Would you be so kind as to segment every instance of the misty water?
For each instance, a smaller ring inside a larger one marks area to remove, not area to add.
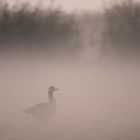
[[[139,87],[140,79],[139,77],[140,73],[140,65],[136,62],[129,62],[115,61],[111,60],[107,62],[98,63],[97,61],[94,63],[83,62],[81,58],[76,60],[68,59],[57,59],[48,58],[42,55],[1,54],[0,59],[0,133],[0,139],[3,140],[87,140],[125,140],[123,139],[132,140],[136,140],[140,139],[139,129],[140,131],[140,113],[139,108],[140,104],[139,100],[140,96],[140,85]],[[41,121],[27,116],[21,111],[39,102],[48,102],[48,88],[51,84],[61,89],[55,94],[55,98],[57,105],[57,111],[55,116],[48,121]]]

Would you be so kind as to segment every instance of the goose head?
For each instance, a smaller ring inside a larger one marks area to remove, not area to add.
[[[58,90],[59,89],[53,86],[50,86],[49,88],[49,92],[48,90],[49,94],[53,94],[54,92]]]

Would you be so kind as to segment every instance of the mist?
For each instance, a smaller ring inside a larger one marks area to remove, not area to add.
[[[114,139],[119,140],[140,140],[139,129],[140,116],[139,107],[140,78],[139,49],[139,38],[129,40],[134,34],[137,38],[139,35],[138,28],[128,28],[124,31],[121,27],[127,23],[130,27],[134,27],[129,18],[124,21],[125,13],[122,17],[122,13],[129,12],[130,18],[136,15],[131,11],[130,3],[125,4],[113,7],[102,12],[74,14],[69,14],[65,13],[59,9],[52,9],[46,13],[39,11],[29,11],[25,5],[11,15],[8,7],[3,7],[6,12],[0,18],[0,94],[0,139],[3,140],[61,140],[110,140]],[[54,86],[60,89],[54,95],[56,103],[56,114],[48,120],[38,120],[25,114],[23,110],[36,104],[49,101],[48,94],[48,90],[49,86]],[[116,17],[120,16],[119,22],[116,22]],[[139,8],[134,3],[133,8]],[[5,16],[10,22],[6,23]],[[118,7],[121,9],[116,13]],[[4,10],[0,8],[0,13]],[[23,22],[18,22],[22,20]]]
[[[139,93],[140,89],[139,84],[139,65],[137,64],[131,63],[111,62],[99,65],[95,63],[92,65],[84,64],[78,61],[60,61],[56,59],[51,61],[40,57],[42,56],[2,56],[0,62],[1,68],[0,73],[1,77],[0,82],[1,86],[0,91],[0,107],[1,139],[5,140],[28,139],[87,139],[105,140],[108,139],[139,139],[139,115],[140,117],[139,108]],[[39,102],[48,102],[48,88],[50,85],[54,85],[60,89],[55,95],[55,99],[57,104],[57,111],[55,116],[49,120],[49,122],[35,120],[34,118],[29,118],[21,111]]]

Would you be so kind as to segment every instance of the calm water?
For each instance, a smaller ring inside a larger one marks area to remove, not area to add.
[[[52,61],[43,57],[37,57],[5,56],[1,56],[0,61],[0,134],[0,139],[3,140],[86,140],[125,140],[123,139],[132,140],[140,140],[140,110],[139,108],[140,104],[139,100],[140,96],[140,76],[139,65],[136,63],[121,63],[115,62],[97,65],[98,64],[90,64],[90,65],[72,61]],[[27,117],[21,112],[26,108],[39,102],[48,102],[47,90],[50,85],[54,85],[60,89],[60,90],[55,96],[57,104],[57,114],[50,121],[39,121],[29,117]]]

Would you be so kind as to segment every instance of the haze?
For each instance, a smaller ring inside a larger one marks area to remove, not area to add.
[[[54,3],[55,6],[59,6],[63,8],[64,10],[69,11],[82,11],[80,10],[89,11],[98,10],[102,8],[103,5],[107,2],[109,1],[107,0],[82,0],[83,1],[77,0],[55,0]],[[47,0],[31,0],[29,1],[36,5],[37,4],[43,3],[41,4],[44,6],[45,6],[44,4],[48,5],[49,4],[54,0],[49,0],[45,1]],[[14,0],[6,0],[10,2],[8,3],[14,3],[16,2],[17,4],[17,1],[16,1]],[[19,0],[18,1],[18,2],[24,2],[20,0]],[[29,0],[24,0],[24,1],[28,1]]]
[[[125,139],[130,139],[136,137],[135,140],[139,138],[139,123],[140,119],[139,106],[139,94],[140,88],[138,84],[140,82],[138,69],[139,65],[131,64],[120,64],[122,63],[111,64],[111,63],[100,66],[96,64],[92,66],[86,66],[79,63],[67,61],[50,60],[48,61],[40,56],[15,56],[7,56],[1,57],[0,66],[0,76],[1,74],[0,82],[1,86],[0,91],[0,128],[1,132],[0,136],[2,140],[20,140],[18,139],[27,140],[27,139],[34,140],[42,139],[41,140],[49,139],[54,140],[54,139],[61,140],[69,139],[78,140],[85,139],[94,140],[111,140],[116,138],[120,140]],[[48,102],[47,90],[50,85],[54,85],[61,90],[55,96],[57,104],[57,113],[55,117],[51,119],[48,123],[35,120],[32,118],[25,117],[21,111],[26,108],[39,102]]]
[[[140,103],[139,99],[140,97],[140,66],[139,59],[131,59],[131,57],[115,57],[115,55],[106,56],[102,55],[99,52],[100,47],[106,45],[101,42],[101,35],[103,26],[103,22],[97,23],[103,20],[97,17],[93,18],[98,21],[94,23],[95,27],[91,28],[93,23],[87,15],[86,18],[77,18],[80,22],[78,27],[82,27],[79,41],[76,45],[77,49],[73,48],[73,40],[67,45],[68,40],[58,43],[53,40],[53,42],[50,46],[46,44],[46,51],[40,42],[38,47],[30,45],[27,47],[25,42],[18,42],[19,37],[16,41],[21,45],[12,47],[12,40],[8,45],[10,46],[1,46],[0,59],[0,140],[140,140],[140,136],[139,132],[140,128],[139,121],[140,123],[140,113],[139,109]],[[56,115],[47,121],[37,120],[31,117],[27,117],[22,111],[27,108],[37,103],[48,101],[48,87],[52,85],[60,89],[55,95],[55,98],[57,106],[57,110]],[[82,2],[77,0],[76,6],[73,1],[69,2],[59,1],[69,8],[76,7],[88,9],[88,6],[94,2],[90,1]],[[96,3],[95,8],[101,5],[99,1],[94,1]],[[90,33],[94,30],[94,34]]]

